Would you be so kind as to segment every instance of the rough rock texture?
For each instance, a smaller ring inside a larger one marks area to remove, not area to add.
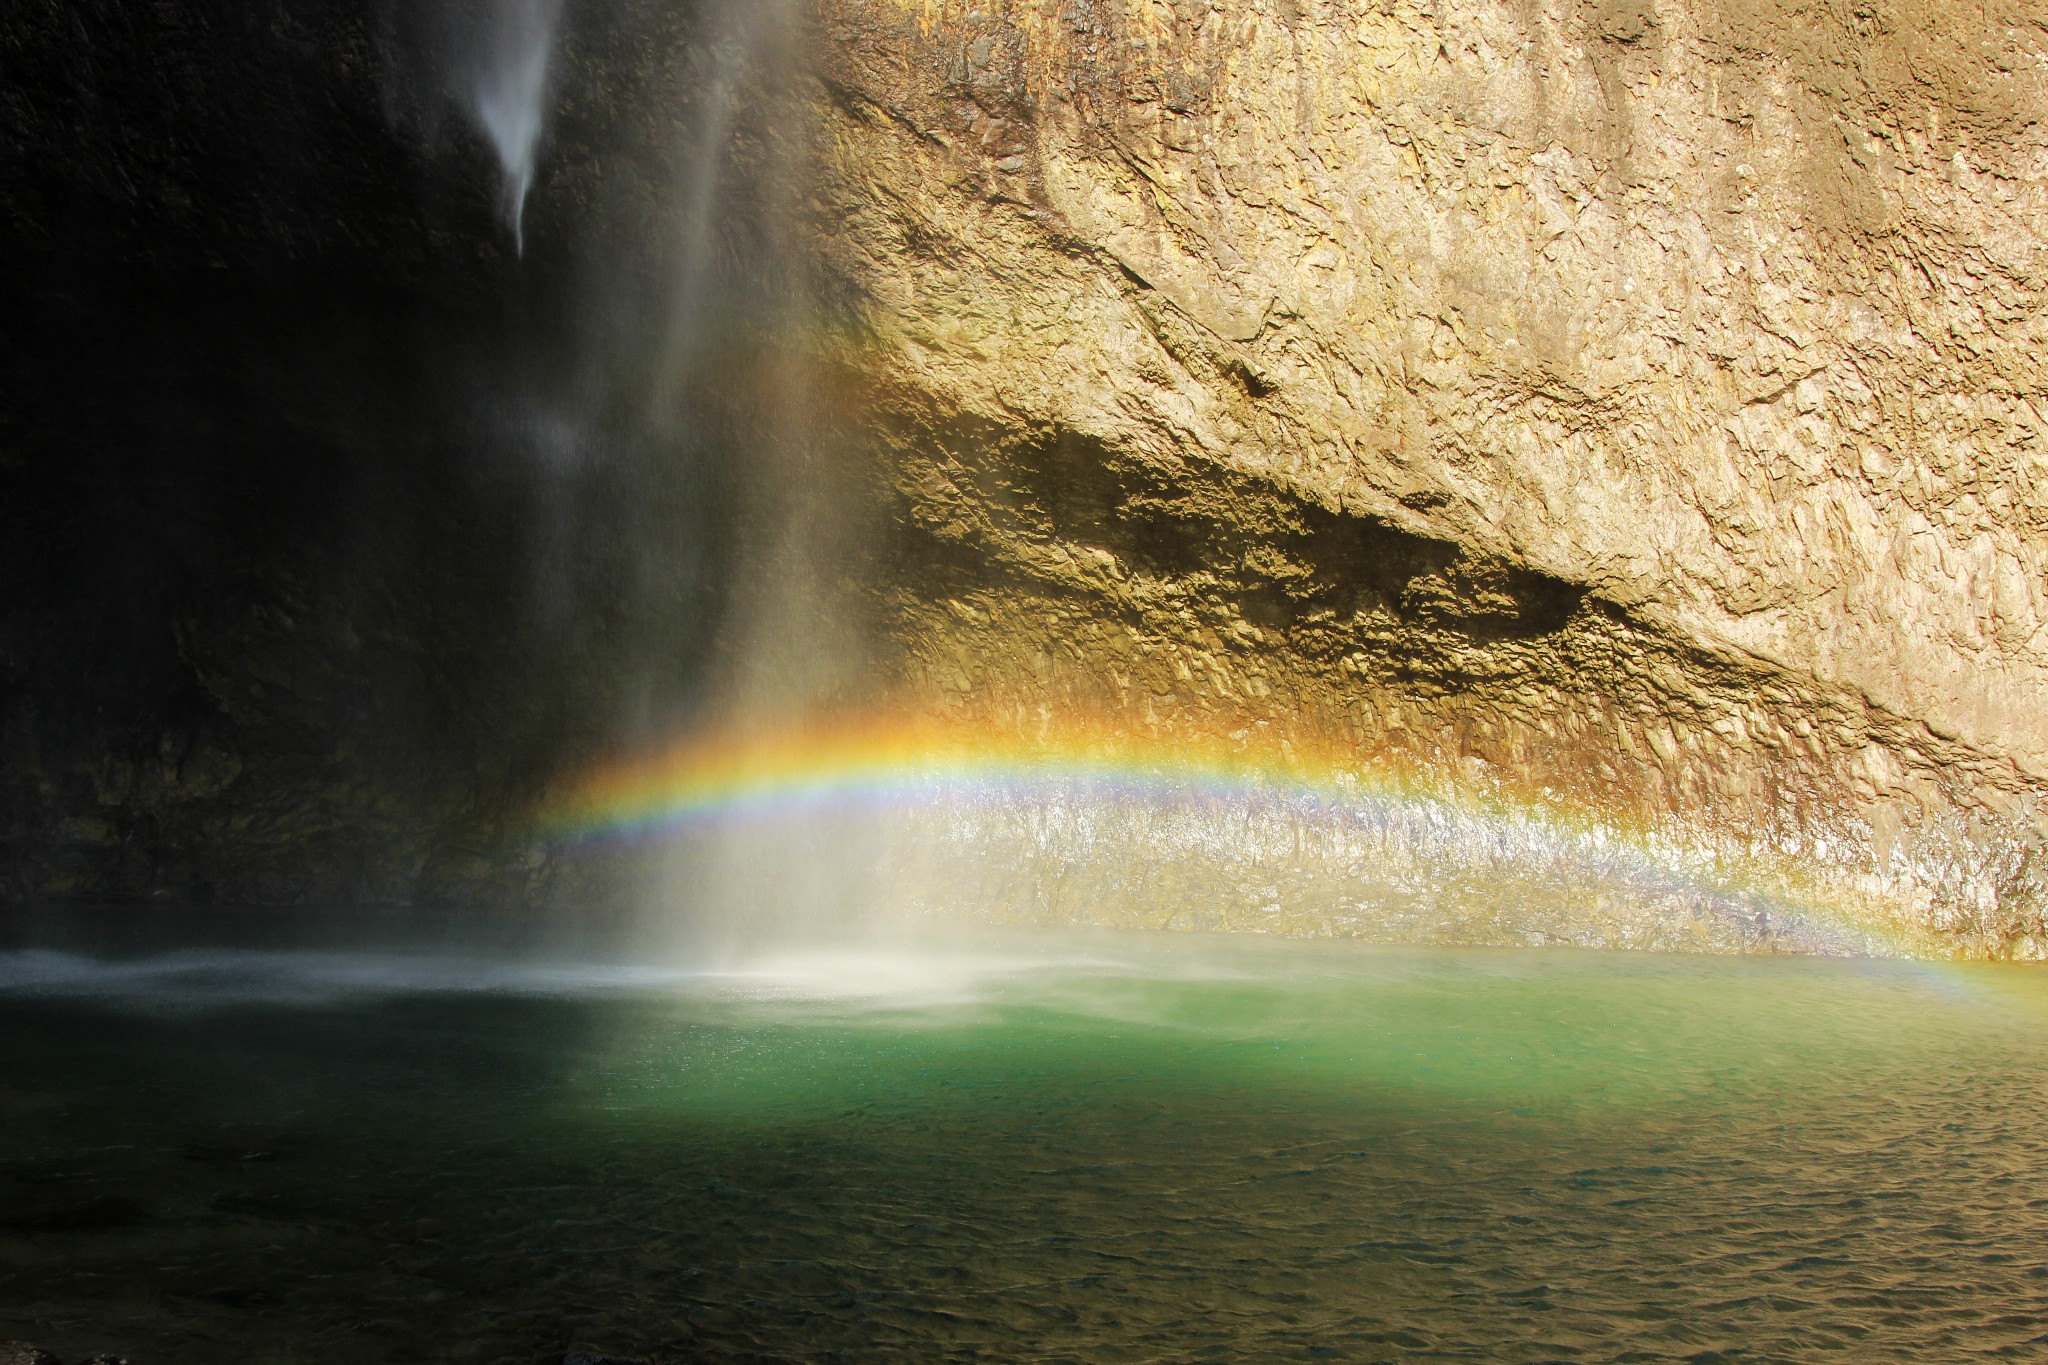
[[[1008,726],[1077,711],[1133,728],[1283,747],[1297,736],[1485,794],[1648,830],[1711,861],[1845,901],[1932,951],[2048,952],[2042,814],[2048,807],[2048,503],[2043,494],[2044,29],[2038,6],[1772,0],[1344,4],[1298,0],[813,0],[802,109],[785,102],[793,2],[642,0],[566,6],[521,257],[502,232],[494,155],[457,109],[469,5],[388,0],[32,0],[0,33],[0,240],[9,328],[0,352],[0,898],[509,903],[562,890],[524,817],[549,774],[666,732],[712,694],[784,706],[897,690]]]
[[[2048,29],[2036,7],[1750,0],[1333,3],[1329,0],[830,0],[819,23],[827,255],[859,296],[842,361],[871,386],[899,511],[903,642],[924,685],[1023,708],[1082,697],[1160,727],[1218,714],[1332,726],[1368,751],[1406,755],[1617,817],[1702,830],[1721,847],[1823,867],[1841,892],[1933,928],[1967,951],[2036,952],[2047,946],[2036,857],[2048,780],[2048,310]]]

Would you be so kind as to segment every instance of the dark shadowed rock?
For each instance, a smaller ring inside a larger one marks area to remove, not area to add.
[[[145,1220],[148,1212],[138,1201],[122,1196],[105,1196],[86,1201],[49,1206],[0,1220],[0,1230],[23,1234],[107,1231],[132,1226]]]

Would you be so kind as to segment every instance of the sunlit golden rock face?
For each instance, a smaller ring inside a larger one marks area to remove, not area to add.
[[[835,357],[869,395],[893,506],[894,626],[909,681],[963,709],[1104,708],[1141,727],[1314,724],[1359,747],[1823,868],[1845,888],[1947,931],[1967,951],[2041,951],[2044,883],[2033,861],[2048,782],[2048,322],[2042,266],[2048,239],[2048,38],[2033,7],[1732,0],[1409,4],[1282,0],[827,0],[819,17],[820,227],[855,324]]]

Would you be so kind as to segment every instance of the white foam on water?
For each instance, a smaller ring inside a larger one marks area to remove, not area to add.
[[[191,949],[131,958],[105,958],[41,948],[0,953],[0,995],[140,1000],[176,1004],[324,1004],[353,997],[434,993],[489,993],[513,995],[583,995],[673,989],[698,974],[658,965],[495,961],[455,956],[339,952]]]
[[[870,945],[765,954],[710,968],[669,963],[498,959],[431,953],[192,948],[121,958],[39,948],[0,952],[0,999],[28,997],[186,1008],[240,1006],[322,1006],[360,999],[412,995],[482,995],[584,998],[628,995],[686,997],[773,1008],[800,1007],[859,1014],[946,1008],[1019,997],[1057,1001],[1080,979],[1235,977],[1240,973],[1204,953],[1142,951],[1135,945],[1065,935],[1001,944]]]

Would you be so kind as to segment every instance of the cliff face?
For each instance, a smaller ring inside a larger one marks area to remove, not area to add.
[[[35,3],[7,30],[0,299],[18,320],[0,354],[0,897],[544,901],[572,890],[523,816],[548,778],[731,703],[774,713],[881,692],[1013,728],[1079,715],[1120,728],[1279,748],[1304,736],[1359,760],[1661,835],[1730,870],[1818,888],[1936,951],[2048,953],[2048,520],[2043,268],[2048,34],[2035,8],[1751,0],[1375,4],[1290,0],[635,0],[563,8],[523,242],[506,236],[499,165],[459,109],[468,5],[326,0]]]
[[[831,0],[820,20],[822,228],[858,323],[839,358],[873,394],[900,526],[900,629],[913,677],[937,691],[1028,705],[1082,698],[1155,728],[1227,716],[1332,727],[1356,746],[1824,867],[1843,887],[1982,950],[2029,952],[2046,944],[2035,859],[2048,786],[2048,322],[2047,29],[2032,7],[1737,0],[1359,4],[1309,0]]]

